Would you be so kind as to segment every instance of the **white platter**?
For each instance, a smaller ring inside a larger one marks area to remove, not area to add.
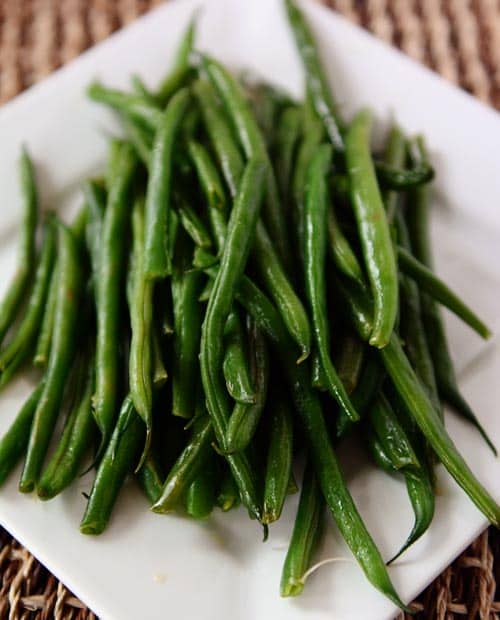
[[[149,513],[133,483],[121,495],[108,531],[97,540],[82,536],[77,529],[92,478],[87,477],[49,504],[18,494],[16,474],[0,492],[0,522],[104,620],[154,620],[166,617],[211,620],[270,618],[276,620],[387,619],[396,613],[392,605],[369,586],[330,524],[318,558],[343,557],[348,561],[327,565],[311,577],[303,595],[294,601],[279,598],[279,578],[297,500],[290,499],[281,522],[272,528],[270,541],[262,545],[260,529],[241,512],[220,515],[201,525],[172,516],[164,517]],[[138,72],[153,86],[168,66],[178,37],[196,6],[204,5],[199,26],[199,45],[235,68],[248,68],[298,94],[301,87],[300,68],[279,0],[176,0],[156,10],[87,53],[0,110],[0,185],[2,189],[0,232],[0,289],[6,288],[13,267],[15,228],[20,213],[15,164],[21,143],[25,141],[40,167],[45,204],[64,209],[76,204],[78,183],[101,165],[105,155],[105,135],[115,128],[111,115],[86,100],[83,91],[92,78],[99,77],[107,84],[125,87],[132,72]],[[336,95],[346,116],[362,105],[371,105],[383,122],[394,116],[408,132],[424,131],[432,149],[438,173],[434,233],[438,267],[442,275],[467,298],[494,329],[500,328],[500,178],[499,169],[500,121],[496,113],[332,13],[312,4],[303,4],[318,37]],[[437,511],[431,530],[390,571],[404,600],[411,600],[487,525],[484,519],[448,476],[440,469]],[[391,556],[411,528],[411,515],[403,484],[376,471],[349,447],[340,454],[357,503],[385,557]],[[500,350],[495,339],[485,347],[469,330],[448,317],[453,354],[461,371],[461,387],[493,437],[500,446]],[[448,413],[447,426],[477,475],[500,501],[500,463],[493,458],[473,430]],[[0,397],[0,433],[9,425],[32,384],[22,377]]]

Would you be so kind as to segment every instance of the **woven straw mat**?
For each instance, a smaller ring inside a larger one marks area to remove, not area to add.
[[[500,108],[500,0],[327,0],[323,2],[384,40],[399,47],[416,60],[425,63],[448,79],[494,107]],[[160,2],[155,0],[0,0],[0,103],[6,101],[75,57],[88,47],[102,40]],[[462,618],[488,620],[500,617],[500,596],[496,584],[500,582],[500,535],[491,529],[481,535],[459,558],[436,579],[416,601],[417,618],[448,620]],[[0,530],[0,620],[49,619],[91,620],[96,617],[4,530]]]

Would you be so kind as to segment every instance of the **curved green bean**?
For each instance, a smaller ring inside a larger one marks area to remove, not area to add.
[[[244,336],[243,327],[237,310],[233,308],[228,317],[225,327],[224,335],[225,343],[225,349],[223,363],[223,371],[227,389],[232,398],[239,403],[248,405],[255,403],[256,399],[255,391],[250,372],[248,360],[248,353]]]

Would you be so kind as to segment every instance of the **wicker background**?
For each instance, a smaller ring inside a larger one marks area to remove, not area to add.
[[[324,2],[353,21],[367,28],[384,40],[399,47],[415,59],[426,64],[490,105],[500,109],[500,0],[325,0]],[[0,103],[4,102],[69,61],[88,47],[98,42],[154,6],[162,0],[0,0]],[[488,620],[499,617],[500,583],[500,534],[490,529],[477,539],[415,602],[419,618],[447,620],[462,618]],[[94,615],[21,546],[0,528],[0,620],[51,619],[95,619]]]

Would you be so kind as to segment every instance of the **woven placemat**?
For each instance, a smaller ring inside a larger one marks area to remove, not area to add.
[[[490,105],[500,109],[500,0],[323,0],[326,4],[433,69]],[[88,47],[100,41],[161,2],[161,0],[0,0],[0,104],[6,101],[75,57]],[[418,610],[417,618],[447,620],[462,618],[488,620],[496,619],[500,610],[500,596],[496,583],[500,584],[500,534],[491,529],[483,534],[424,591],[414,604]],[[95,616],[16,541],[0,527],[0,620],[57,619],[94,620]]]

